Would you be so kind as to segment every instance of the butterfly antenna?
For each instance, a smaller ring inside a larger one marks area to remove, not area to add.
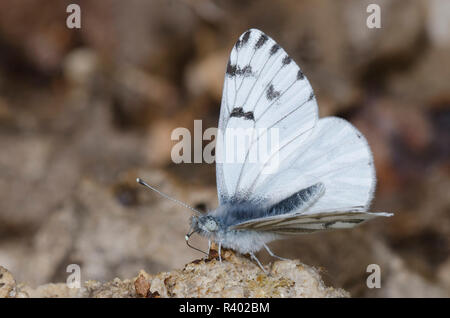
[[[196,214],[199,215],[203,214],[202,213],[196,209],[190,206],[185,203],[173,198],[166,194],[151,186],[143,180],[141,178],[137,178],[136,181],[140,184],[154,191],[163,197],[184,207],[191,210],[192,211]]]

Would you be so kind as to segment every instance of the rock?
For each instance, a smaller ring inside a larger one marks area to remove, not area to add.
[[[278,297],[286,298],[307,297],[350,297],[349,293],[343,290],[325,286],[316,268],[303,264],[299,260],[278,261],[265,266],[268,275],[246,257],[236,254],[230,250],[224,250],[222,263],[218,260],[217,253],[214,249],[207,259],[199,259],[187,264],[184,268],[168,272],[161,272],[155,275],[149,274],[141,270],[136,278],[122,280],[118,278],[108,282],[88,281],[80,288],[70,288],[65,284],[47,284],[34,288],[22,284],[17,285],[12,275],[4,268],[0,266],[0,297],[94,297],[99,298],[146,297],[150,298],[161,297]]]
[[[150,283],[146,277],[145,272],[144,273],[140,273],[136,280],[135,280],[134,284],[136,292],[137,295],[143,297],[147,296],[150,290]]]
[[[235,254],[227,249],[223,254],[223,260],[221,264],[217,258],[209,258],[205,260],[197,260],[186,265],[184,269],[173,271],[169,273],[160,273],[149,278],[151,294],[156,292],[163,297],[286,297],[349,297],[348,293],[341,289],[336,289],[325,286],[316,269],[296,261],[278,261],[266,267],[270,274],[266,275],[262,270],[247,258]]]
[[[84,289],[70,288],[64,283],[51,283],[47,284],[41,285],[36,288],[32,288],[27,285],[19,285],[18,289],[23,296],[21,297],[42,298],[76,298],[83,297],[84,293]]]
[[[0,298],[3,298],[12,297],[15,295],[15,291],[16,283],[13,276],[12,275],[7,269],[1,266],[0,267]]]

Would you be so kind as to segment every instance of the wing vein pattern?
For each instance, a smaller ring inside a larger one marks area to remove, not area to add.
[[[303,72],[289,55],[271,38],[259,30],[251,29],[241,35],[231,51],[226,70],[216,146],[216,171],[219,201],[222,206],[232,202],[260,202],[269,207],[319,183],[323,191],[308,204],[277,217],[254,220],[235,225],[236,229],[251,229],[282,234],[287,234],[353,226],[376,216],[388,214],[366,212],[372,199],[376,180],[372,155],[365,137],[352,125],[343,119],[332,117],[318,118],[318,107],[312,87]]]

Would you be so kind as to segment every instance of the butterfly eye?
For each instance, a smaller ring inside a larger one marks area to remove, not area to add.
[[[218,227],[217,223],[214,219],[210,218],[205,222],[205,224],[204,225],[207,230],[211,232],[217,231]]]

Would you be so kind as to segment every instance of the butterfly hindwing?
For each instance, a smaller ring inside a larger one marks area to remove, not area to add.
[[[292,213],[288,215],[279,215],[251,220],[236,225],[231,228],[234,230],[250,230],[264,232],[269,232],[282,235],[293,235],[305,233],[310,233],[324,230],[349,228],[353,227],[373,218],[380,216],[390,216],[393,214],[381,212],[376,213],[359,211],[362,207],[355,207],[342,211],[331,211],[312,214]]]
[[[304,213],[314,213],[323,211],[331,207],[341,211],[350,206],[362,206],[363,210],[367,210],[373,196],[376,179],[372,155],[369,147],[364,137],[355,127],[345,120],[335,117],[327,117],[319,120],[312,135],[294,152],[289,155],[282,163],[278,173],[268,176],[265,182],[259,184],[254,191],[264,197],[274,196],[278,197],[287,196],[295,192],[318,182],[323,183],[325,188],[324,194]]]

